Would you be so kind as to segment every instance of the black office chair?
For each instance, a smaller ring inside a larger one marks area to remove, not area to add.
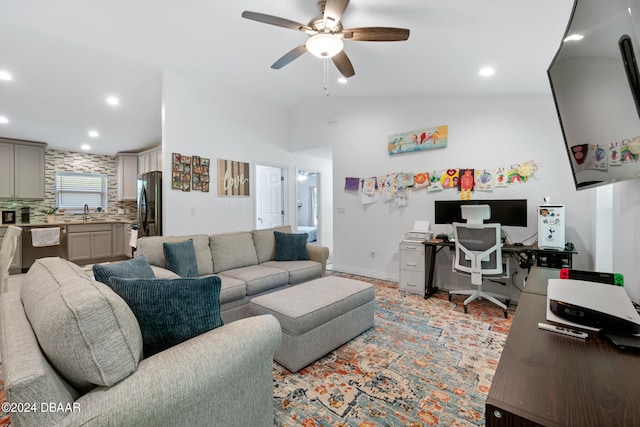
[[[500,277],[503,271],[501,243],[501,229],[500,224],[482,222],[490,217],[490,207],[486,205],[474,205],[472,206],[461,206],[462,212],[462,218],[468,221],[464,223],[454,223],[455,254],[453,264],[454,271],[470,275],[472,284],[476,285],[476,289],[470,290],[457,290],[448,292],[450,301],[453,294],[470,295],[464,302],[464,311],[467,312],[467,305],[478,298],[483,298],[501,307],[504,311],[505,319],[508,315],[507,307],[509,302],[507,297],[482,290],[483,278],[487,276]],[[506,298],[505,304],[497,298]]]

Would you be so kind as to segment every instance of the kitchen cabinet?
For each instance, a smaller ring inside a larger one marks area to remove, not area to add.
[[[23,199],[30,200],[45,199],[45,143],[12,140],[0,138],[0,199]]]
[[[113,257],[113,235],[112,224],[109,223],[105,224],[85,224],[69,225],[67,229],[68,260],[73,262],[82,263],[92,262],[109,259]]]
[[[425,294],[425,248],[422,242],[405,241],[401,241],[399,249],[399,289],[404,291],[421,294]]]
[[[117,162],[117,173],[118,195],[118,201],[136,201],[137,197],[138,154],[125,154],[123,153],[116,156]]]
[[[19,236],[17,240],[17,245],[15,251],[14,256],[11,263],[9,267],[9,273],[12,274],[21,273],[22,259],[22,236]],[[0,227],[0,246],[1,246],[5,236],[7,229],[6,227]]]
[[[161,171],[163,162],[162,161],[162,151],[161,147],[157,147],[150,150],[148,150],[138,153],[138,174],[154,171]]]

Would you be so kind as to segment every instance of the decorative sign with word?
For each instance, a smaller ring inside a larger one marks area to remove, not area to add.
[[[250,164],[248,163],[228,160],[218,159],[218,196],[250,196]]]

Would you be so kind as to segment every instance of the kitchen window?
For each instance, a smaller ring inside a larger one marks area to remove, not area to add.
[[[108,187],[106,174],[84,173],[57,171],[55,177],[55,191],[56,205],[59,209],[63,209],[68,212],[82,212],[85,204],[92,210],[98,207],[101,207],[106,210]]]

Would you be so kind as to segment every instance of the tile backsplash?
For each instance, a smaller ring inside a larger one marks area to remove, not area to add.
[[[100,173],[108,175],[108,205],[105,212],[95,213],[96,206],[91,207],[91,216],[96,219],[103,219],[121,221],[135,221],[137,212],[137,203],[133,201],[117,201],[117,162],[115,156],[89,154],[46,149],[45,154],[45,200],[0,200],[0,210],[15,210],[17,223],[20,223],[20,207],[30,207],[30,223],[41,223],[46,222],[46,216],[41,210],[55,206],[55,172],[59,170],[87,173]],[[66,214],[56,214],[56,220],[61,222],[66,220],[75,221],[82,219],[82,214]],[[120,209],[123,214],[117,214]]]

